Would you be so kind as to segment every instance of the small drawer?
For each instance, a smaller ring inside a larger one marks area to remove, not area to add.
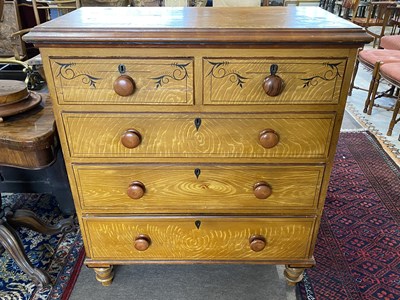
[[[63,119],[71,157],[94,158],[98,157],[135,159],[140,158],[236,158],[258,159],[281,158],[315,158],[322,159],[327,157],[335,115],[330,113],[322,114],[195,114],[161,114],[139,113],[134,114],[88,113],[63,113]]]
[[[233,260],[255,261],[308,259],[310,254],[310,244],[315,224],[316,218],[312,217],[306,218],[272,217],[268,218],[254,217],[216,217],[194,216],[192,217],[96,217],[83,217],[83,225],[89,247],[87,255],[92,259],[128,260],[187,260],[191,261],[212,260],[228,261]]]
[[[204,104],[212,105],[231,104],[241,105],[262,104],[335,104],[339,103],[342,82],[347,60],[343,58],[316,59],[311,58],[211,58],[203,58],[203,71]],[[266,77],[269,82],[265,83]]]
[[[137,59],[128,57],[116,58],[109,57],[97,58],[90,57],[86,58],[79,57],[59,58],[51,57],[50,62],[58,104],[101,104],[105,105],[126,104],[155,105],[193,105],[193,60],[189,58],[160,59],[152,58],[145,58]]]
[[[77,185],[81,208],[86,211],[94,212],[137,213],[157,213],[161,212],[188,213],[208,213],[212,212],[231,213],[259,213],[284,212],[290,210],[315,210],[318,203],[320,187],[324,170],[324,166],[285,166],[239,165],[221,165],[217,166],[203,165],[155,165],[151,164],[119,165],[104,165],[98,166],[74,164],[73,168]]]

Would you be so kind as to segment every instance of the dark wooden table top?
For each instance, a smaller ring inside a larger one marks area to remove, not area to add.
[[[54,155],[56,128],[50,99],[47,94],[42,94],[42,103],[34,108],[24,113],[6,118],[3,122],[0,122],[0,164],[3,165],[25,168],[40,168],[52,163],[54,159]]]

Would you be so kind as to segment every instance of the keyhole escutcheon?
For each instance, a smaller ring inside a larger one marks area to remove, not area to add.
[[[201,118],[195,118],[194,123],[197,131],[198,130],[199,130],[200,127],[202,122]]]
[[[124,74],[126,71],[126,66],[123,64],[119,64],[118,69],[118,70],[120,74]]]
[[[201,225],[201,221],[200,220],[196,220],[195,223],[196,228],[199,229]]]

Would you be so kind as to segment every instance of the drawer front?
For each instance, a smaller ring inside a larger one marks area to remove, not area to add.
[[[250,58],[246,59],[240,58],[203,58],[203,73],[204,103],[209,105],[230,104],[244,105],[255,104],[335,104],[339,102],[341,87],[346,65],[346,59],[342,58],[319,59],[295,58],[291,59],[279,58]],[[263,88],[264,79],[271,74],[270,69],[273,64],[277,65],[278,69],[276,74],[284,81],[283,91],[278,96],[268,96]]]
[[[72,57],[68,58],[49,58],[57,97],[60,104],[106,104],[110,105],[117,104],[184,105],[193,105],[193,60],[189,58],[163,59],[150,58],[146,59],[124,58],[81,58]],[[128,76],[133,79],[135,89],[132,95],[126,96],[120,96],[114,90],[114,84],[121,75]]]
[[[295,166],[279,167],[251,166],[247,165],[237,166],[232,165],[222,166],[198,165],[183,166],[165,165],[113,165],[95,166],[74,164],[73,168],[77,184],[80,201],[82,209],[97,212],[110,211],[118,213],[148,213],[171,212],[182,213],[201,212],[205,213],[218,211],[227,213],[264,212],[306,209],[315,209],[317,205],[324,167],[320,166]]]
[[[334,114],[294,114],[290,115],[271,114],[267,115],[247,114],[226,115],[150,114],[145,113],[129,114],[113,114],[95,113],[91,114],[77,113],[63,113],[63,120],[68,140],[68,144],[71,156],[88,158],[101,157],[136,158],[179,158],[183,157],[208,158],[324,158],[328,155],[330,139],[334,123]],[[264,148],[260,142],[260,133],[267,129],[273,129],[278,138],[278,144],[271,148]],[[126,136],[130,129],[134,129],[141,137],[141,143],[136,148],[127,148],[121,142],[121,136]]]
[[[155,260],[256,260],[268,260],[303,259],[309,257],[311,236],[315,225],[315,218],[248,218],[223,217],[217,218],[200,216],[198,217],[152,217],[135,218],[123,217],[116,218],[108,217],[83,217],[83,223],[89,247],[88,254],[93,259],[108,259]],[[259,252],[253,251],[250,247],[250,239],[254,236],[261,236],[257,240],[265,239],[265,248]],[[136,239],[147,239],[149,247],[145,250],[140,251],[135,248]]]

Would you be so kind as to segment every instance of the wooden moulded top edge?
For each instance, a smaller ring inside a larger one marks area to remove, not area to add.
[[[369,42],[373,39],[361,28],[318,7],[275,7],[243,8],[178,8],[154,7],[150,8],[118,7],[84,7],[36,27],[28,34],[24,36],[24,40],[39,45],[77,44],[86,45],[106,44],[129,45],[186,45],[258,44],[344,44],[361,45]]]

